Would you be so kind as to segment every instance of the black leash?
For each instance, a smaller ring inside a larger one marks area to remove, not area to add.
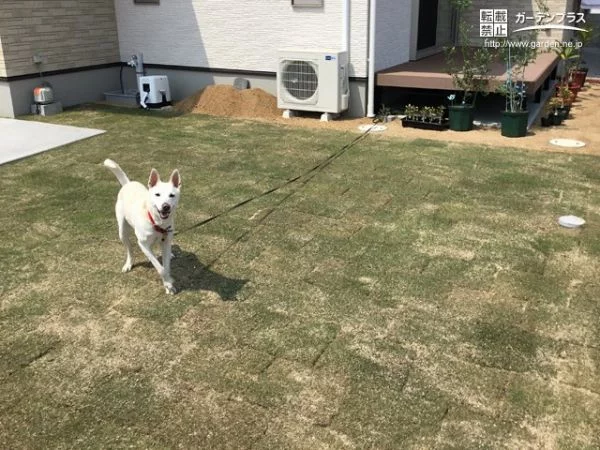
[[[255,196],[242,201],[232,206],[217,214],[199,222],[180,231],[176,231],[175,235],[182,234],[207,224],[251,202],[259,199],[284,188],[296,182],[304,177],[308,177],[299,187],[299,189],[306,185],[313,177],[352,147],[362,140],[370,133],[372,126],[370,128],[319,163],[298,176],[292,178],[277,186],[263,192]],[[282,199],[270,212],[260,219],[259,223],[265,219],[282,203],[297,191],[293,191]],[[231,245],[235,245],[248,233],[245,233],[238,239]]]

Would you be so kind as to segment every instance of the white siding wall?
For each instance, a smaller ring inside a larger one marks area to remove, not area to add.
[[[342,41],[342,0],[324,0],[324,8],[292,8],[290,0],[238,0],[234,1],[216,0],[162,0],[160,5],[137,5],[131,0],[115,0],[121,58],[125,62],[132,53],[143,52],[145,61],[149,63],[245,70],[269,71],[275,72],[277,68],[277,52],[279,48],[292,47],[340,49]],[[366,76],[368,0],[352,0],[351,39],[351,76]]]
[[[376,57],[375,59],[376,71],[381,70],[409,61],[411,41],[410,37],[412,18],[412,0],[378,0],[377,6],[376,23]]]

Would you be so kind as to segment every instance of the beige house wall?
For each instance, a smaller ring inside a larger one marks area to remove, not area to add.
[[[2,42],[2,38],[0,35],[0,77],[5,77],[6,75],[6,68],[4,59],[4,55]]]
[[[33,62],[33,55],[41,55],[43,62],[42,71],[50,71],[119,62],[118,39],[114,4],[114,0],[59,0],[29,1],[0,0],[0,41],[0,76],[9,77],[34,73],[38,71],[37,67]]]
[[[315,8],[294,7],[290,0],[253,0],[237,1],[215,0],[161,0],[159,4],[137,4],[132,0],[117,0],[116,5],[121,57],[124,62],[133,54],[142,52],[146,63],[254,71],[276,72],[278,68],[278,50],[289,48],[341,50],[343,39],[343,2],[339,0],[324,0],[323,6]],[[351,0],[350,5],[350,59],[349,76],[362,77],[367,75],[368,17],[368,0]],[[400,10],[409,0],[378,0],[378,9],[388,10],[390,5],[398,4],[394,17],[398,18],[397,30],[410,25],[410,21],[403,18]],[[391,42],[398,46],[406,45],[403,41]],[[394,55],[401,54],[402,50],[394,49]]]

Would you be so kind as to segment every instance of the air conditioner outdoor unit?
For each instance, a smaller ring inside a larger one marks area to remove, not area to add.
[[[298,110],[337,114],[348,109],[349,102],[348,57],[347,52],[320,50],[300,50],[290,49],[279,51],[277,78],[277,86],[278,108],[286,110]]]

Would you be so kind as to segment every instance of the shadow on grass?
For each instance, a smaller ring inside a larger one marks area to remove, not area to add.
[[[206,265],[202,263],[194,253],[185,251],[175,244],[172,249],[175,257],[172,261],[172,274],[176,281],[176,285],[179,291],[212,291],[219,295],[222,300],[229,301],[233,301],[237,300],[237,295],[249,280],[245,279],[241,279],[231,278],[212,271]]]
[[[247,279],[241,279],[231,278],[212,271],[206,265],[202,263],[194,253],[184,251],[177,245],[173,245],[172,250],[174,257],[171,264],[171,275],[173,276],[178,293],[188,291],[211,291],[219,295],[222,300],[227,301],[237,301],[237,295],[249,280]],[[153,266],[148,260],[133,264],[133,268],[138,267],[143,267],[154,270]]]

